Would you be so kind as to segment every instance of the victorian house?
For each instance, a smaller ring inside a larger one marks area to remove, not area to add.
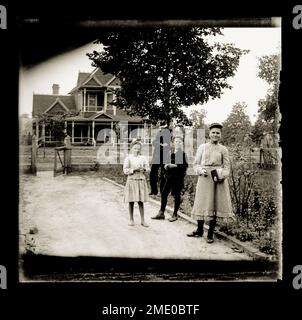
[[[119,109],[111,103],[114,99],[116,89],[120,88],[120,80],[111,74],[105,74],[98,68],[90,73],[85,73],[79,72],[76,86],[70,91],[68,95],[59,95],[59,84],[53,84],[52,89],[52,94],[48,95],[42,94],[33,94],[33,119],[34,125],[33,130],[37,137],[45,136],[45,142],[55,141],[51,129],[47,127],[43,121],[36,121],[44,116],[50,117],[64,114],[65,128],[70,136],[72,145],[94,145],[106,142],[119,142],[121,135],[117,134],[117,129],[122,124],[127,124],[126,137],[128,139],[140,137],[144,143],[149,143],[148,127],[145,121],[140,117],[134,116],[130,116],[123,110]]]

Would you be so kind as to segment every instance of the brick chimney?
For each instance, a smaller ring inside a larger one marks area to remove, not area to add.
[[[55,95],[59,95],[59,85],[57,84],[53,84],[52,87],[52,94]]]

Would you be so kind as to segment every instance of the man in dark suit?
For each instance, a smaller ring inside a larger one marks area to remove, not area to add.
[[[161,122],[160,130],[158,132],[152,144],[154,148],[151,167],[150,176],[150,184],[151,190],[150,195],[158,195],[158,171],[160,171],[160,192],[162,192],[165,180],[165,171],[164,167],[166,163],[170,163],[171,139],[171,131],[169,127],[163,122]]]
[[[165,165],[166,173],[166,177],[165,182],[161,196],[161,207],[157,215],[151,218],[154,219],[166,219],[164,214],[167,203],[167,199],[170,192],[171,192],[174,198],[174,210],[172,215],[169,221],[172,222],[177,221],[178,217],[177,213],[179,209],[181,201],[181,192],[184,184],[184,180],[188,166],[187,157],[183,149],[183,136],[175,136],[173,139],[174,152],[171,153],[171,162]]]

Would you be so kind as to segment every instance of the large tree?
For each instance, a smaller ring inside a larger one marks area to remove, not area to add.
[[[190,113],[190,119],[192,123],[193,128],[196,129],[200,129],[200,128],[204,129],[206,125],[205,125],[206,111],[203,109],[199,110],[192,110]]]
[[[231,112],[228,117],[223,123],[223,136],[222,134],[224,144],[229,145],[236,144],[245,145],[249,143],[251,128],[251,122],[246,112],[246,107],[247,107],[246,103],[242,102],[237,102],[233,107]]]
[[[127,110],[131,107],[129,114],[142,116],[154,123],[159,120],[163,120],[169,123],[174,119],[179,123],[188,124],[189,121],[182,108],[187,106],[206,103],[210,98],[220,97],[224,89],[231,88],[227,81],[228,77],[233,77],[238,66],[241,55],[247,52],[235,47],[231,44],[210,44],[209,38],[218,34],[222,34],[220,28],[180,27],[159,27],[137,28],[108,29],[102,33],[96,42],[104,45],[104,50],[88,54],[94,65],[101,68],[106,73],[112,73],[120,79],[122,89],[117,92],[115,104],[120,108]]]
[[[278,130],[279,115],[278,102],[279,87],[280,63],[280,56],[281,55],[277,54],[263,56],[259,60],[259,69],[258,76],[269,84],[269,88],[267,94],[265,98],[260,100],[258,104],[259,106],[259,118],[267,123],[267,127],[272,122],[272,128],[275,134]]]
[[[256,121],[251,130],[251,137],[254,143],[258,146],[259,146],[262,138],[264,137],[265,133],[273,132],[274,130],[274,124],[273,120],[269,121],[266,121],[263,116],[263,114],[259,113]]]

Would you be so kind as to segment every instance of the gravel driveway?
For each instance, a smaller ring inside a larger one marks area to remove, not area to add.
[[[138,208],[135,204],[135,227],[128,226],[128,204],[123,202],[123,189],[103,179],[93,172],[78,175],[74,174],[54,177],[51,171],[40,171],[37,176],[27,175],[20,175],[19,229],[20,233],[20,253],[24,252],[29,240],[31,247],[39,254],[69,257],[82,256],[107,257],[160,258],[235,260],[250,260],[251,258],[244,253],[234,251],[230,245],[224,241],[218,239],[212,244],[207,244],[204,238],[190,238],[185,235],[196,227],[182,218],[172,223],[167,220],[152,220],[151,216],[158,212],[159,205],[152,202],[145,203],[145,216],[150,228],[145,228],[140,225]]]

